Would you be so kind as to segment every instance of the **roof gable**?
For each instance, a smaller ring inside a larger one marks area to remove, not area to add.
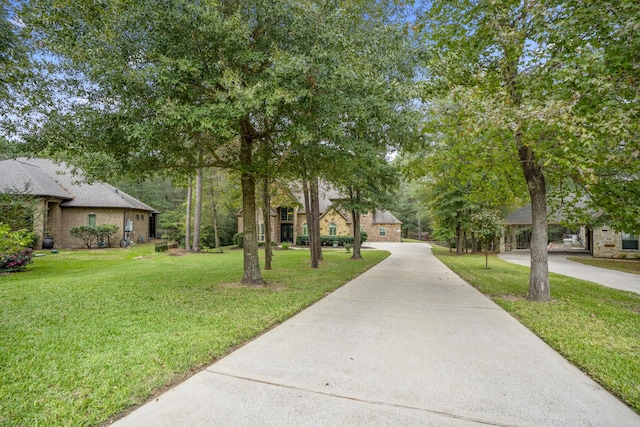
[[[346,213],[339,209],[338,209],[334,206],[329,206],[322,214],[321,212],[320,219],[321,219],[327,215],[332,211],[334,211],[340,215],[344,219],[347,224],[348,224],[352,223],[349,217]]]

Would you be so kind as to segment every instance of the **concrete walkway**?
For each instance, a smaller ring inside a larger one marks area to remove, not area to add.
[[[567,257],[579,257],[581,256],[591,258],[589,254],[570,254],[554,253],[550,252],[548,259],[549,271],[555,273],[564,275],[600,284],[609,287],[622,290],[634,292],[640,294],[640,275],[586,265],[567,259]],[[530,251],[526,250],[518,250],[499,254],[499,258],[512,263],[526,266],[530,266]]]
[[[569,363],[504,311],[459,278],[435,258],[427,244],[376,244],[371,245],[392,251],[391,257],[312,306],[115,423],[116,426],[341,426],[640,426],[639,416]]]

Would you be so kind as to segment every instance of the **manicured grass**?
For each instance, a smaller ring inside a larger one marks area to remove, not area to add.
[[[154,392],[189,375],[316,301],[388,256],[385,251],[367,251],[363,261],[351,261],[345,251],[325,251],[320,270],[309,269],[308,250],[275,251],[273,270],[262,273],[271,286],[264,288],[250,288],[237,286],[242,274],[242,251],[228,251],[222,254],[196,254],[177,256],[154,252],[153,245],[140,245],[128,250],[112,249],[85,251],[67,251],[36,258],[27,271],[0,277],[0,426],[57,425],[95,425],[149,398]]]
[[[588,265],[636,274],[640,274],[640,260],[630,260],[608,259],[595,258],[575,257],[568,257],[569,260]]]
[[[454,256],[447,248],[433,247],[436,256],[466,281],[488,296],[544,340],[566,358],[627,403],[640,414],[640,295],[633,293],[607,288],[593,283],[550,273],[551,303],[537,303],[526,300],[528,290],[529,268],[508,263],[494,256],[489,257],[489,269],[485,269],[484,255],[472,255]]]

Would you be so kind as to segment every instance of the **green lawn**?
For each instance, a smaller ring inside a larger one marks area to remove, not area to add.
[[[307,250],[276,251],[272,271],[262,271],[270,286],[266,288],[250,288],[237,286],[242,274],[242,251],[228,251],[223,254],[196,254],[181,256],[154,253],[151,245],[140,245],[128,250],[112,249],[85,251],[67,251],[36,258],[26,272],[0,276],[0,426],[61,425],[96,425],[146,399],[160,388],[178,381],[313,303],[388,256],[388,252],[367,250],[364,261],[351,261],[345,251],[326,250],[320,270],[309,269],[309,255]]]
[[[593,266],[621,271],[636,274],[640,274],[640,260],[631,260],[609,259],[596,258],[578,257],[569,257],[570,260],[584,264]]]
[[[470,255],[457,256],[450,254],[448,249],[434,246],[435,255],[466,281],[492,299],[569,360],[640,413],[640,295],[633,293],[608,288],[589,282],[551,273],[550,282],[552,303],[537,303],[526,300],[528,290],[529,268],[505,262],[494,256],[489,257],[489,269],[485,269],[485,255]]]

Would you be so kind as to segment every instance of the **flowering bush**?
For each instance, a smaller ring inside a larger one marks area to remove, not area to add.
[[[19,271],[24,269],[26,265],[32,262],[33,253],[33,249],[25,249],[15,253],[0,253],[0,271],[8,272]]]
[[[33,233],[27,229],[23,229],[12,232],[8,225],[0,223],[0,270],[5,272],[22,270],[32,261],[33,251],[29,246],[33,243],[34,239]]]

